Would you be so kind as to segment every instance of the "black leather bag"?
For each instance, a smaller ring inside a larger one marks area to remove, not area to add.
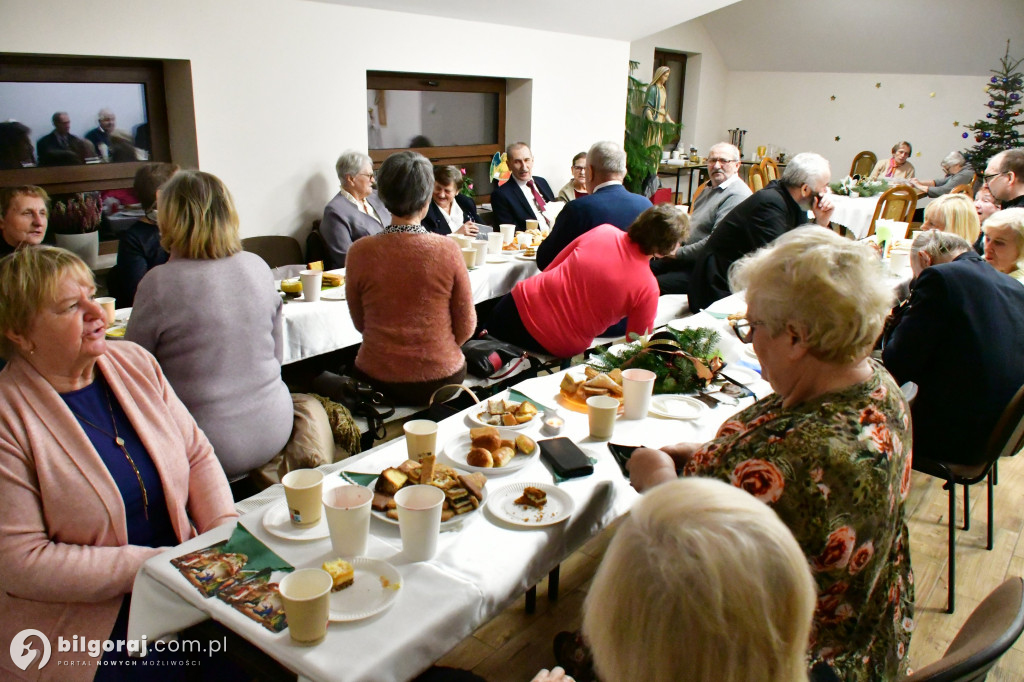
[[[462,351],[466,359],[468,372],[472,375],[479,378],[501,378],[515,369],[523,361],[528,357],[526,351],[512,344],[501,341],[489,336],[485,331],[476,338],[466,342],[462,347]],[[508,371],[495,377],[506,365],[518,360]]]
[[[334,397],[346,407],[353,415],[363,417],[367,420],[369,429],[377,440],[385,437],[384,420],[395,414],[395,407],[384,395],[369,385],[350,377],[343,376],[338,384],[340,390]]]

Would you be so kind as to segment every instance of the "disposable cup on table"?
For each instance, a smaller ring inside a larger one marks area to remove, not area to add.
[[[902,250],[892,249],[890,256],[890,260],[889,267],[890,271],[894,276],[910,270],[910,251]]]
[[[472,247],[472,238],[466,235],[460,234],[454,234],[453,237],[460,246],[463,249]]]
[[[326,635],[330,611],[330,595],[333,585],[333,580],[330,574],[319,568],[308,568],[296,570],[282,578],[278,585],[291,639],[306,646],[320,643]]]
[[[424,455],[432,455],[436,454],[438,424],[432,420],[419,419],[406,422],[403,426],[406,439],[407,451],[409,459],[417,460]]]
[[[538,220],[529,220],[529,219],[525,221],[526,230],[534,230],[539,231],[540,228]]]
[[[477,253],[475,248],[462,248],[461,251],[465,265],[469,269],[475,268],[476,264]]]
[[[533,240],[532,236],[524,232],[519,232],[515,237],[517,244],[520,248],[525,248],[531,245]]]
[[[502,248],[504,242],[504,238],[501,232],[492,232],[487,235],[488,253],[493,254],[501,254]]]
[[[442,506],[445,499],[445,492],[432,485],[414,485],[401,488],[395,495],[402,546],[402,555],[410,561],[425,561],[433,557],[436,553],[440,527]]]
[[[322,286],[322,271],[310,270],[304,270],[300,272],[300,280],[302,285],[303,299],[306,301],[314,302],[319,300]]]
[[[628,419],[641,419],[646,417],[650,407],[656,375],[652,371],[636,368],[632,368],[622,371],[624,408],[623,418]]]
[[[344,485],[325,492],[323,496],[324,511],[334,552],[338,557],[351,558],[365,555],[369,532],[371,503],[374,495],[370,489],[360,485]]]
[[[472,245],[476,252],[476,258],[475,263],[477,267],[484,265],[486,262],[489,246],[488,241],[478,240],[473,240]]]
[[[323,473],[316,469],[297,469],[286,474],[281,480],[284,490],[290,518],[292,524],[298,527],[306,527],[314,525],[320,521],[323,504],[322,499]]]
[[[115,320],[115,298],[111,297],[99,297],[94,299],[95,303],[99,304],[103,308],[106,321],[108,326],[112,324]]]
[[[611,439],[614,429],[615,420],[620,404],[617,398],[605,395],[591,396],[586,401],[588,412],[589,429],[590,437],[599,440]]]
[[[516,228],[515,224],[502,224],[498,226],[503,239],[503,244],[510,244],[514,239]]]

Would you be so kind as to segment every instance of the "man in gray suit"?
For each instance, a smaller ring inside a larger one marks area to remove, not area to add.
[[[658,281],[661,295],[687,293],[690,274],[710,234],[733,208],[751,195],[751,191],[737,174],[740,164],[740,154],[737,147],[729,143],[721,142],[711,147],[707,162],[710,176],[708,185],[693,202],[693,210],[690,220],[690,234],[686,242],[672,256],[652,260],[651,267]]]

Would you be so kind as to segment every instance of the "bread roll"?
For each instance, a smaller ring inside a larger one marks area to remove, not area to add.
[[[483,448],[475,447],[467,454],[467,465],[478,467],[489,468],[494,465],[493,458],[491,452]]]
[[[522,452],[527,455],[532,454],[532,453],[536,447],[536,442],[524,435],[519,435],[515,440],[516,447]]]
[[[507,447],[499,447],[492,453],[493,462],[495,467],[501,467],[508,463],[515,455],[514,449]]]

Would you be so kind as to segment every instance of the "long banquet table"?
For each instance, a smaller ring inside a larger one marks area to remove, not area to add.
[[[301,676],[314,680],[398,681],[412,678],[535,584],[574,550],[630,509],[637,496],[622,475],[604,442],[590,440],[586,415],[561,409],[566,424],[561,435],[571,438],[595,461],[595,474],[557,484],[574,500],[574,515],[560,524],[531,530],[508,526],[484,508],[465,519],[457,530],[442,533],[436,557],[416,564],[403,561],[398,527],[373,519],[367,556],[392,562],[403,578],[398,597],[390,609],[363,621],[330,624],[325,642],[307,648],[293,644],[287,631],[273,634],[215,598],[206,599],[180,575],[168,560],[230,537],[234,525],[219,527],[147,561],[138,573],[133,590],[129,639],[147,636],[151,640],[213,617]],[[723,404],[703,412],[694,422],[650,417],[639,420],[618,420],[612,442],[654,446],[683,441],[703,441],[712,437],[724,419],[754,401],[748,397],[733,405]],[[332,555],[329,539],[303,543],[278,539],[263,528],[261,516],[284,496],[280,484],[238,505],[243,526],[294,567],[317,566]],[[741,295],[734,295],[695,315],[670,323],[687,327],[706,326],[721,332],[720,348],[725,361],[756,367],[756,362],[729,329],[723,315],[746,308]],[[324,468],[324,472],[376,473],[407,458],[403,437]],[[488,495],[509,483],[555,481],[552,473],[539,457],[516,472],[489,478]],[[555,406],[562,372],[523,381],[515,388],[541,405]],[[439,423],[438,447],[469,429],[468,409]],[[771,390],[760,378],[749,386],[759,398]],[[541,439],[538,422],[523,431],[532,438]],[[345,483],[338,475],[329,475],[329,485]],[[582,374],[581,368],[570,368],[569,373]]]

